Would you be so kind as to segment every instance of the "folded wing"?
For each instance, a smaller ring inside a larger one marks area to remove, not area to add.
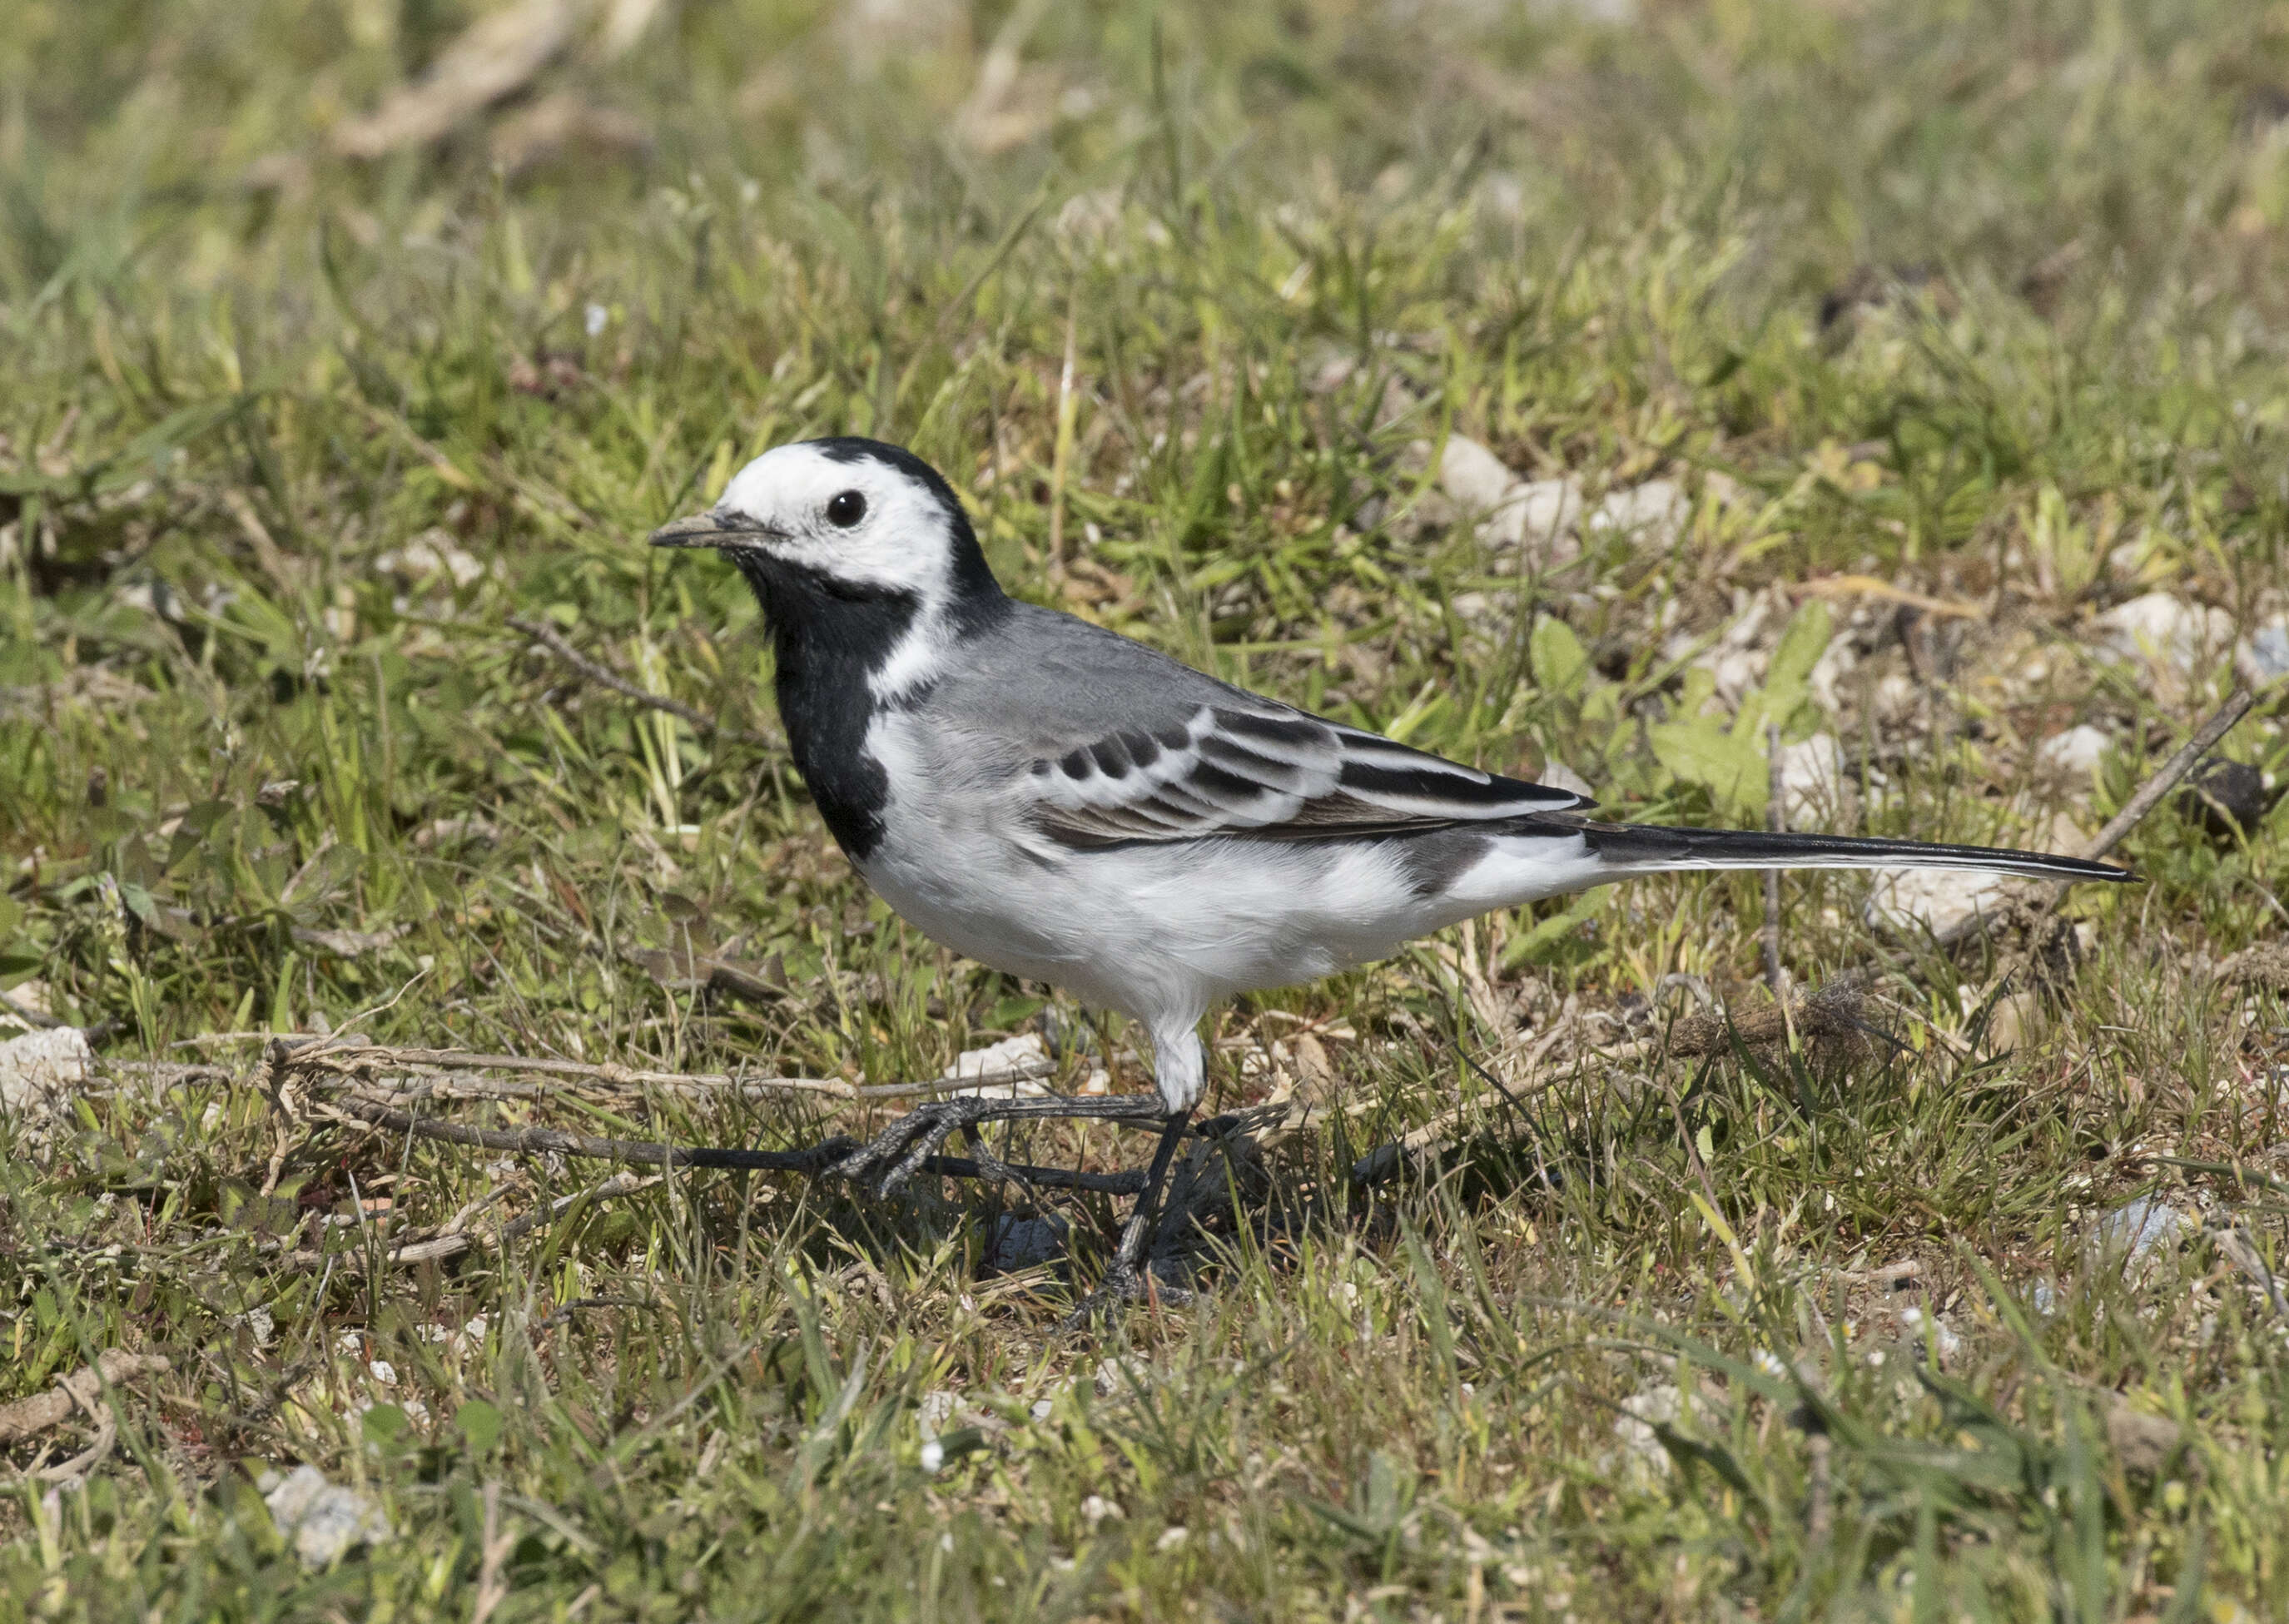
[[[1027,784],[1036,827],[1060,844],[1083,848],[1144,841],[1176,841],[1214,836],[1294,840],[1424,831],[1575,808],[1588,803],[1572,793],[1483,772],[1299,712],[1203,705],[1184,722],[1118,731],[1032,765]]]

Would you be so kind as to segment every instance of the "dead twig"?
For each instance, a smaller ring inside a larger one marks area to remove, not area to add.
[[[767,749],[783,749],[785,741],[773,735],[745,728],[729,727],[697,709],[640,687],[579,651],[552,627],[537,621],[511,617],[506,623],[510,628],[539,642],[586,679],[645,706],[670,714],[690,724],[705,737],[722,733]]]
[[[2256,702],[2254,691],[2241,688],[2193,735],[2077,855],[2090,859],[2104,857],[2189,772],[2198,760],[2245,717]]]
[[[1025,1061],[961,1077],[945,1077],[923,1082],[870,1086],[837,1079],[659,1071],[599,1063],[442,1049],[401,1048],[352,1039],[287,1040],[295,1065],[370,1082],[387,1073],[499,1071],[559,1078],[602,1089],[623,1091],[660,1090],[690,1096],[806,1095],[852,1102],[893,1101],[931,1095],[977,1092],[1040,1080],[1055,1073],[1054,1060]],[[230,1033],[190,1041],[216,1043],[226,1039],[283,1041],[263,1033]],[[139,1063],[118,1063],[110,1069],[128,1071]]]
[[[2229,956],[2217,963],[2211,974],[2221,983],[2263,988],[2278,992],[2289,992],[2289,943],[2263,943]]]
[[[497,1247],[515,1242],[579,1205],[641,1192],[664,1182],[664,1174],[644,1178],[626,1173],[613,1175],[596,1185],[538,1207],[498,1229],[491,1238]],[[391,1247],[377,1260],[382,1266],[403,1266],[446,1260],[474,1249],[483,1237],[451,1224],[435,1236]],[[283,1254],[278,1262],[285,1268],[317,1268],[325,1253],[307,1249]],[[359,1253],[346,1251],[338,1255],[355,1260]]]
[[[66,1023],[54,1017],[26,1007],[4,991],[0,991],[0,1010],[10,1018],[35,1030],[52,1030]]]
[[[1826,1542],[1832,1530],[1831,1440],[1824,1432],[1814,1434],[1806,1439],[1807,1473],[1806,1524],[1807,1538],[1815,1545]]]
[[[502,1564],[516,1542],[514,1532],[501,1531],[499,1516],[501,1486],[498,1480],[488,1480],[483,1488],[480,1565],[470,1624],[484,1624],[508,1593],[501,1576]]]
[[[174,1368],[164,1354],[132,1354],[116,1347],[96,1355],[96,1363],[64,1374],[47,1391],[9,1404],[0,1404],[0,1446],[62,1424],[74,1409],[83,1409],[94,1417],[100,1432],[113,1412],[101,1401],[104,1388]]]
[[[1971,619],[1987,619],[1990,611],[1981,605],[1961,601],[1942,600],[1910,591],[1864,574],[1846,574],[1814,578],[1790,588],[1793,597],[1842,598],[1865,596],[1910,607],[1930,616]]]
[[[1862,1018],[1863,991],[1846,978],[1825,984],[1789,1005],[1763,1003],[1742,1012],[1719,1011],[1680,1017],[1670,1030],[1669,1054],[1690,1059],[1728,1051],[1735,1039],[1744,1047],[1752,1049],[1786,1041],[1792,1033],[1809,1043],[1822,1040],[1858,1041],[1871,1037],[1890,1038]]]
[[[2156,771],[2096,835],[2073,855],[2093,860],[2105,857],[2181,780],[2203,755],[2246,715],[2256,699],[2251,689],[2239,689]],[[1932,935],[1936,946],[1947,950],[2015,919],[2037,924],[2053,912],[2067,888],[2063,885],[2051,886],[2047,898],[2038,905],[2032,899],[2044,894],[2039,882],[2030,882],[2012,888],[2006,900],[1993,909],[1981,908]]]
[[[330,1103],[323,1108],[391,1130],[449,1143],[523,1154],[550,1154],[664,1166],[787,1172],[817,1176],[858,1149],[858,1140],[838,1134],[803,1149],[778,1151],[682,1146],[661,1142],[602,1138],[545,1128],[484,1129],[433,1120],[353,1097]],[[938,1155],[925,1158],[920,1167],[924,1174],[968,1178],[1014,1176],[1041,1187],[1073,1189],[1117,1195],[1137,1193],[1144,1182],[1142,1170],[1100,1174],[1017,1164],[985,1163],[975,1158]],[[1141,1103],[1138,1121],[1158,1121]]]

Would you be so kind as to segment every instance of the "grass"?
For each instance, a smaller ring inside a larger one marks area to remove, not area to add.
[[[334,155],[328,132],[437,56],[475,9],[447,0],[24,0],[0,50],[0,983],[100,1032],[109,1061],[184,1061],[208,1034],[316,1031],[671,1070],[912,1079],[1065,1006],[932,947],[864,892],[773,746],[767,646],[730,573],[638,545],[772,442],[842,430],[908,442],[963,489],[1003,580],[1265,690],[1506,771],[1566,763],[1622,816],[1741,823],[1762,816],[1764,723],[1838,737],[1851,768],[1836,827],[2040,844],[2096,827],[2213,704],[2225,665],[2102,658],[2091,617],[2148,590],[2215,607],[2243,633],[2283,612],[2289,19],[2233,2],[1650,0],[1625,22],[1562,6],[903,8],[880,28],[782,0],[597,7],[519,100],[371,162]],[[381,1238],[577,1192],[607,1172],[274,1118],[248,1041],[206,1046],[231,1077],[125,1080],[12,1121],[0,1171],[0,1399],[36,1393],[105,1348],[166,1353],[173,1370],[119,1389],[117,1451],[82,1485],[17,1484],[0,1501],[0,1618],[907,1617],[2232,1619],[2289,1609],[2289,1348],[2236,1247],[2282,1262],[2284,1003],[2212,971],[2278,932],[2285,818],[2220,840],[2173,801],[2129,840],[2144,887],[2071,901],[2086,951],[2041,999],[1997,983],[2000,948],[1914,948],[1870,1008],[1887,1043],[1683,1058],[1658,1040],[1699,986],[1750,1007],[1764,909],[1753,880],[1657,881],[1479,923],[1403,959],[1218,1015],[1213,1106],[1316,1083],[1336,1107],[1222,1206],[1197,1308],[1137,1314],[1097,1343],[1051,1333],[1071,1295],[1052,1269],[989,1270],[997,1197],[950,1184],[883,1207],[800,1181],[687,1173],[440,1264],[368,1269]],[[1454,432],[1591,497],[1671,478],[1692,504],[1674,533],[1595,535],[1570,569],[1531,570],[1430,484],[1419,449]],[[798,1143],[859,1114],[571,1092],[443,1108],[461,1119],[730,1143]],[[393,1537],[307,1570],[254,1485],[299,1461],[375,1496]],[[1872,961],[1862,881],[1799,876],[1783,885],[1786,958],[1806,984]],[[2102,1216],[2149,1194],[2209,1221],[2133,1265],[2097,1243]],[[1365,1190],[1343,1167],[1464,1100],[1451,1151]],[[722,721],[708,733],[579,680],[512,617]],[[2112,740],[2088,781],[2038,773],[2033,746],[2079,721]],[[1840,574],[1974,607],[1964,617],[1788,589]],[[672,972],[688,952],[729,958],[781,991],[742,1001]],[[2273,695],[2224,748],[2277,773],[2285,748]],[[1101,1128],[1030,1150],[1112,1166],[1137,1154]],[[563,152],[510,139],[552,106],[591,133]],[[1117,1214],[1070,1205],[1084,1276]],[[977,89],[998,41],[1015,88]],[[1144,1084],[1104,1023],[1119,1087]]]

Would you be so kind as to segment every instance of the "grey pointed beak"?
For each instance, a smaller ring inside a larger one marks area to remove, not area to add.
[[[650,545],[685,548],[715,548],[754,545],[779,536],[778,530],[745,516],[717,508],[671,521],[650,533]]]

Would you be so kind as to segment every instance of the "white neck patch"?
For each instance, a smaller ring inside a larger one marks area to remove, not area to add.
[[[869,692],[877,704],[896,704],[934,681],[944,668],[955,635],[941,604],[925,597],[910,627],[893,647],[887,659],[868,678]]]

